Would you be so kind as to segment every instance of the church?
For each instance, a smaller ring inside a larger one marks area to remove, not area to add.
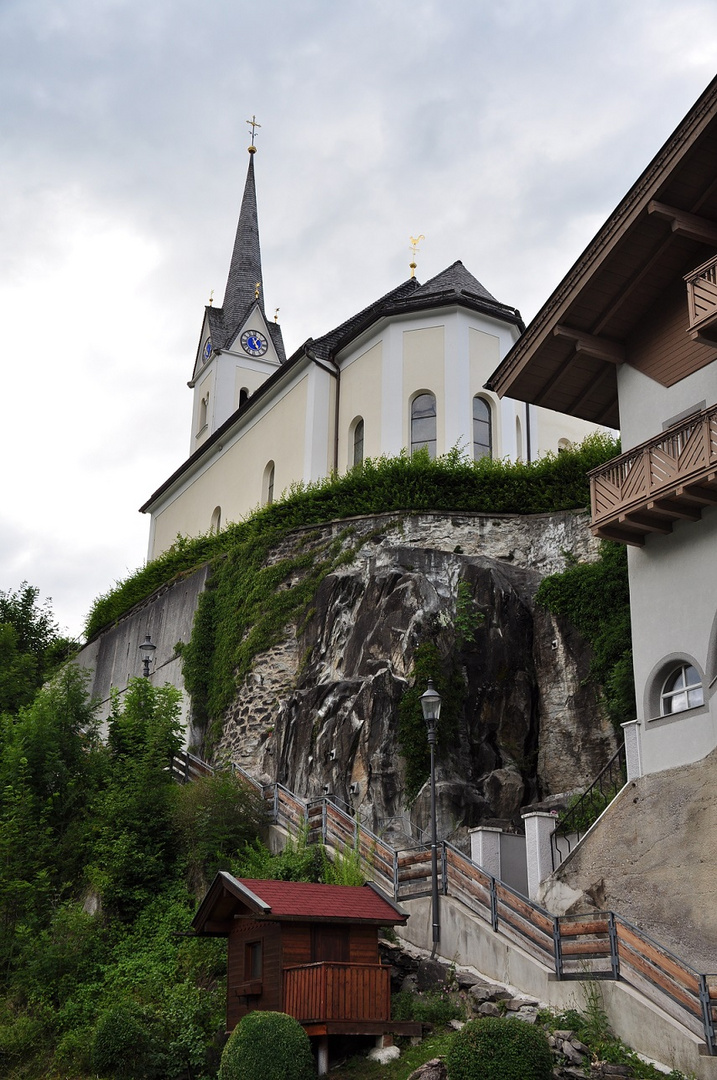
[[[518,310],[496,300],[459,261],[423,284],[412,276],[322,337],[310,338],[287,359],[280,325],[266,316],[259,235],[254,163],[256,150],[252,137],[247,176],[222,307],[206,306],[190,386],[194,396],[189,456],[140,508],[151,517],[148,558],[157,558],[180,535],[194,537],[239,520],[259,506],[270,503],[296,482],[310,483],[359,465],[367,457],[391,456],[425,447],[432,457],[456,448],[475,459],[485,456],[530,461],[584,439],[597,425],[497,395],[483,385],[525,329]]]

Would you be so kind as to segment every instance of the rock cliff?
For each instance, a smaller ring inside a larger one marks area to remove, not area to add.
[[[437,788],[440,833],[447,837],[480,823],[516,820],[522,806],[540,798],[586,785],[614,752],[615,736],[586,677],[590,658],[585,645],[571,628],[536,606],[534,596],[542,576],[564,568],[567,553],[582,560],[596,556],[585,515],[568,513],[494,518],[484,515],[422,515],[363,519],[352,523],[351,561],[323,579],[312,612],[297,626],[287,626],[284,643],[259,656],[226,715],[217,759],[230,759],[269,781],[277,780],[306,798],[331,792],[355,808],[361,820],[373,830],[424,828],[428,825],[427,784],[409,808],[405,795],[405,768],[397,737],[399,701],[410,680],[417,648],[428,639],[457,664],[463,686],[459,714],[452,739],[437,756]],[[459,594],[470,606],[475,628],[465,640],[459,626]],[[300,531],[290,543],[302,544]]]

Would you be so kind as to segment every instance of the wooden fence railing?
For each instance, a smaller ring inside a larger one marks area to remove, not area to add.
[[[717,974],[701,974],[616,913],[606,912],[556,917],[485,871],[452,845],[442,842],[439,849],[439,893],[452,896],[497,933],[514,942],[540,962],[553,969],[559,979],[617,979],[625,981],[704,1040],[709,1054],[717,1056]],[[278,783],[262,789],[247,776],[263,793],[270,818],[295,835],[306,828],[308,840],[319,841],[334,852],[359,851],[364,872],[399,902],[431,894],[431,853],[428,847],[398,851],[357,822],[353,816],[328,797],[306,803]]]

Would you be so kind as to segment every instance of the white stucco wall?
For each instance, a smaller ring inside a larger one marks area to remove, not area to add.
[[[626,364],[621,365],[618,371],[618,389],[620,404],[621,440],[623,452],[660,433],[664,424],[685,412],[710,406],[717,402],[717,359],[713,363],[685,378],[670,387],[666,387]]]
[[[710,685],[717,677],[717,573],[715,569],[715,554],[717,550],[717,509],[707,509],[699,522],[677,522],[669,535],[648,534],[643,548],[631,548],[628,553],[634,662],[639,728],[641,769],[645,774],[700,760],[717,745],[717,685]],[[670,670],[683,660],[694,665],[702,677],[705,705],[665,717],[659,717],[659,693]]]

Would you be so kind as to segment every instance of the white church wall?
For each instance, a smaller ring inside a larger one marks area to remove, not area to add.
[[[470,326],[466,317],[459,312],[454,312],[445,322],[444,340],[446,360],[444,364],[444,442],[447,451],[457,446],[469,455],[473,452],[467,434],[472,428],[472,404],[471,388],[472,368],[469,347]]]
[[[423,326],[417,329],[403,329],[402,358],[402,394],[396,404],[402,415],[402,446],[410,448],[410,410],[412,401],[419,393],[430,392],[436,397],[436,451],[439,456],[446,452],[445,433],[445,325]]]
[[[333,466],[334,414],[335,381],[333,376],[314,363],[309,369],[306,380],[306,405],[304,414],[303,437],[303,473],[300,477],[292,476],[291,480],[300,479],[307,483],[319,480],[329,474]],[[293,457],[298,459],[300,446],[295,444],[293,448]],[[282,446],[282,458],[292,452],[288,446]],[[290,481],[275,489],[278,494],[289,485]]]
[[[206,440],[210,434],[210,412],[214,397],[214,371],[210,367],[195,384],[194,393],[192,424],[190,440],[190,455],[196,451]],[[208,394],[208,404],[203,407],[202,402],[207,399]],[[203,408],[206,408],[206,416],[202,416]]]
[[[214,510],[220,505],[223,523],[239,520],[261,503],[263,470],[270,459],[275,462],[274,498],[293,482],[304,479],[305,454],[304,449],[308,395],[308,375],[305,369],[296,376],[284,395],[266,403],[252,415],[247,415],[241,428],[228,437],[221,450],[217,447],[208,461],[186,476],[182,484],[166,495],[154,513],[156,519],[149,557],[153,558],[172,545],[177,535],[197,536],[209,531]]]
[[[339,414],[338,468],[341,473],[353,465],[353,446],[351,426],[359,415],[364,421],[364,457],[379,457],[382,451],[381,440],[382,414],[384,406],[382,395],[383,381],[383,340],[381,339],[368,345],[365,351],[359,351],[341,362]]]
[[[533,458],[540,456],[548,452],[557,453],[565,439],[570,444],[579,444],[589,435],[599,431],[609,430],[575,417],[538,407],[531,408],[531,412],[536,414],[537,441],[532,443],[532,454]],[[524,414],[525,407],[524,403],[518,403]]]

